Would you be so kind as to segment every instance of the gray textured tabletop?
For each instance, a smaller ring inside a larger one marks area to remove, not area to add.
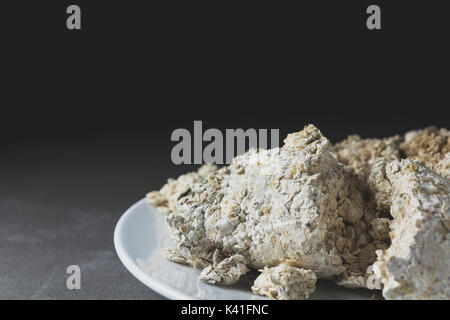
[[[57,143],[53,141],[12,145],[4,148],[0,168],[0,299],[164,299],[139,282],[124,267],[117,256],[113,244],[113,233],[115,225],[122,213],[131,205],[144,196],[146,191],[160,186],[168,176],[168,155],[156,157],[157,149],[138,140],[125,137],[119,138],[106,136],[100,140],[66,141]],[[68,290],[66,286],[66,270],[69,265],[79,265],[81,272],[81,290]]]

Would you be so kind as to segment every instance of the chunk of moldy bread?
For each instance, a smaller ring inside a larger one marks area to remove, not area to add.
[[[235,254],[228,257],[220,257],[220,252],[217,248],[213,254],[212,263],[203,269],[198,279],[211,284],[216,284],[226,286],[231,285],[237,282],[240,276],[248,272],[249,270],[247,267],[245,257],[239,254]]]
[[[174,210],[177,201],[193,184],[197,182],[201,179],[215,172],[218,168],[217,166],[208,164],[204,164],[197,172],[192,172],[182,175],[175,180],[170,178],[160,191],[154,191],[147,193],[146,197],[149,203],[162,212],[167,214]]]
[[[403,140],[401,136],[397,136],[381,139],[363,139],[357,135],[350,135],[344,140],[334,145],[334,153],[338,161],[349,167],[360,177],[365,180],[370,173],[372,162],[373,161],[379,158],[394,159],[400,159],[400,144]]]
[[[267,296],[273,299],[286,300],[300,300],[307,299],[312,292],[314,292],[317,278],[313,271],[286,265],[284,263],[272,268],[265,268],[261,270],[261,273],[255,281],[251,289],[255,294]]]
[[[352,135],[334,146],[334,153],[339,162],[343,163],[348,171],[354,175],[353,184],[358,184],[360,189],[365,191],[369,202],[373,200],[376,204],[376,209],[383,212],[389,212],[388,198],[378,198],[384,194],[375,189],[375,184],[378,188],[382,187],[377,181],[383,181],[389,183],[381,176],[384,175],[382,168],[377,168],[381,159],[393,160],[405,157],[416,159],[424,165],[442,176],[448,178],[450,177],[450,132],[445,128],[438,129],[435,127],[429,127],[424,129],[407,132],[403,137],[397,136],[381,139],[363,139],[356,135]]]
[[[418,160],[423,164],[434,171],[447,178],[450,178],[450,132],[444,128],[438,129],[435,127],[429,127],[424,129],[411,131],[405,134],[404,142],[402,143],[400,147],[403,153],[408,157],[414,158]]]
[[[181,187],[182,192],[169,192],[173,199],[178,199],[174,204],[162,202],[169,212],[167,219],[171,235],[175,239],[177,247],[168,251],[168,258],[203,270],[200,277],[203,281],[225,285],[235,282],[250,269],[272,268],[286,262],[299,268],[313,272],[318,278],[335,278],[341,275],[340,284],[352,286],[365,286],[366,268],[376,260],[375,249],[386,249],[386,244],[379,240],[388,236],[380,234],[379,224],[366,222],[362,217],[366,215],[371,217],[370,221],[377,218],[372,209],[367,207],[363,196],[356,186],[352,186],[343,167],[332,154],[332,145],[315,126],[309,125],[300,132],[288,135],[282,148],[258,151],[252,150],[234,159],[231,165],[215,171],[211,170],[188,189]],[[171,190],[177,190],[176,181],[172,181]],[[279,297],[297,296],[286,294]],[[222,265],[220,259],[226,261]]]
[[[377,251],[378,258],[373,267],[375,275],[383,282],[383,296],[388,299],[450,299],[450,269],[448,265],[450,258],[450,181],[442,177],[424,166],[416,160],[407,159],[399,161],[381,161],[379,166],[384,166],[385,178],[391,186],[390,190],[383,187],[383,191],[390,195],[390,212],[394,219],[390,222],[391,234],[391,246],[386,250]]]
[[[334,146],[334,153],[338,161],[351,168],[356,175],[365,181],[370,173],[373,162],[380,158],[391,160],[406,157],[417,159],[425,166],[447,178],[450,178],[450,132],[445,128],[439,129],[433,126],[424,129],[409,131],[403,137],[396,135],[396,136],[380,139],[363,139],[357,135],[351,135]]]

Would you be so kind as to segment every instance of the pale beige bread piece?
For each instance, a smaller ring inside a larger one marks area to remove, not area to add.
[[[414,158],[418,160],[423,164],[434,171],[447,178],[450,178],[450,132],[445,128],[439,129],[433,126],[424,129],[411,131],[405,134],[404,142],[401,145],[402,152],[408,157]]]
[[[386,171],[385,173],[386,163],[393,160],[388,160],[385,158],[379,158],[372,161],[371,166],[370,173],[367,178],[366,183],[369,187],[370,193],[373,200],[375,201],[377,209],[386,212],[390,211],[391,200],[391,196],[392,188],[390,182],[386,177]]]
[[[275,267],[261,269],[261,273],[255,281],[251,289],[254,293],[262,296],[266,296],[272,299],[285,300],[303,300],[308,298],[310,294],[314,292],[317,278],[314,272],[300,268],[283,264],[281,264]]]
[[[246,258],[239,254],[235,254],[228,257],[220,257],[220,252],[217,248],[213,255],[213,263],[204,268],[199,276],[199,280],[212,284],[227,286],[231,285],[237,282],[242,275],[246,274],[249,270],[246,264]]]
[[[146,197],[149,203],[162,212],[167,214],[174,210],[177,201],[180,197],[184,193],[189,190],[190,187],[201,179],[215,172],[218,168],[217,166],[208,164],[204,164],[197,172],[192,172],[182,175],[176,179],[169,178],[167,182],[159,191],[154,191],[147,193]]]
[[[416,160],[409,159],[398,161],[381,161],[379,167],[384,166],[385,178],[390,184],[391,188],[380,187],[381,192],[385,192],[390,195],[390,211],[393,219],[390,223],[391,232],[390,234],[392,245],[386,250],[377,251],[378,258],[373,267],[375,274],[383,284],[383,296],[387,299],[450,299],[450,270],[449,266],[450,256],[450,181],[427,168]]]
[[[253,268],[262,268],[266,266],[275,266],[286,260],[295,260],[305,267],[330,276],[343,271],[342,262],[331,238],[327,246],[325,239],[329,230],[343,224],[343,219],[337,215],[336,193],[343,189],[345,183],[343,170],[329,152],[331,145],[314,126],[309,126],[299,133],[287,136],[284,147],[257,152],[253,150],[241,156],[236,157],[231,165],[220,169],[208,178],[192,186],[190,192],[178,201],[175,213],[168,215],[168,222],[178,241],[179,250],[192,265],[201,267],[211,264],[213,252],[218,248],[226,255],[241,254],[247,258],[249,266]]]

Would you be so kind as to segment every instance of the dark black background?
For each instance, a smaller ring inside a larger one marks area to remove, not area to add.
[[[449,126],[449,31],[448,12],[441,1],[364,1],[360,0],[275,2],[219,1],[164,1],[162,5],[148,1],[3,1],[0,6],[0,79],[0,241],[0,275],[0,298],[159,298],[132,278],[118,261],[111,243],[115,222],[125,210],[148,191],[160,187],[167,178],[191,170],[191,166],[176,166],[170,162],[171,132],[180,126],[191,130],[194,120],[203,120],[203,128],[280,128],[282,137],[314,122],[334,143],[355,132],[364,137],[383,137],[430,125]],[[87,280],[80,293],[67,291],[64,284],[68,264],[79,264]],[[66,27],[66,9],[69,4],[79,4],[82,11],[82,31],[69,31]],[[377,3],[382,9],[382,30],[371,31],[366,28],[366,7]]]
[[[167,144],[170,133],[176,127],[191,128],[193,120],[203,120],[205,127],[232,128],[281,128],[283,133],[300,129],[307,123],[315,123],[334,141],[350,133],[359,133],[363,136],[384,136],[432,124],[444,126],[449,122],[444,113],[448,107],[448,78],[449,70],[448,27],[442,2],[406,1],[356,1],[307,1],[303,3],[276,4],[272,2],[226,2],[194,1],[172,2],[157,5],[135,1],[49,1],[31,2],[2,8],[2,54],[3,58],[2,137],[6,142],[45,138],[91,138],[102,132],[137,132],[148,139],[148,143]],[[68,31],[65,25],[65,9],[69,3],[78,3],[82,9],[82,31]],[[382,10],[382,30],[370,31],[365,26],[367,4],[379,4]]]

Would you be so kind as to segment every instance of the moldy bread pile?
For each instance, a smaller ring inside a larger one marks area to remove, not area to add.
[[[149,202],[166,214],[170,232],[176,243],[176,248],[166,249],[166,256],[172,261],[189,265],[202,270],[199,279],[208,283],[227,286],[235,283],[243,275],[253,268],[262,271],[252,287],[254,293],[277,299],[305,299],[314,291],[316,278],[333,279],[337,284],[351,288],[374,288],[368,278],[375,277],[380,280],[384,298],[390,299],[450,299],[450,268],[446,265],[450,260],[450,140],[448,131],[432,127],[385,139],[364,139],[354,135],[333,146],[314,125],[308,125],[302,131],[288,135],[282,147],[268,150],[252,150],[234,159],[231,165],[219,169],[212,165],[205,165],[197,172],[180,176],[177,180],[172,179],[159,191],[150,192],[147,196]]]

